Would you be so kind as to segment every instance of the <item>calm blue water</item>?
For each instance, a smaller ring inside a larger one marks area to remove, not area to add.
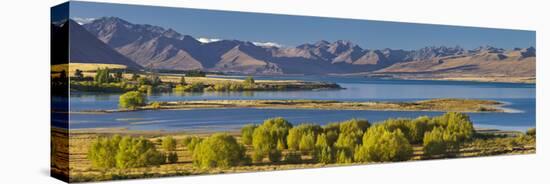
[[[256,80],[265,79],[293,79],[313,81],[326,81],[335,82],[347,89],[341,90],[298,91],[254,92],[235,92],[225,93],[215,92],[207,93],[157,94],[149,97],[149,101],[163,101],[213,99],[313,99],[359,101],[373,100],[380,101],[411,101],[434,98],[469,98],[498,100],[507,103],[506,107],[520,110],[520,113],[469,113],[476,127],[485,128],[496,128],[506,130],[524,130],[535,125],[535,84],[490,83],[445,81],[389,80],[371,79],[360,77],[327,77],[301,76],[299,77],[255,77]],[[354,118],[363,118],[374,122],[393,117],[405,117],[412,118],[423,115],[440,115],[442,112],[409,112],[330,110],[281,110],[259,109],[208,109],[206,110],[176,110],[127,112],[104,114],[71,114],[70,128],[126,127],[131,129],[154,130],[231,130],[248,123],[258,123],[267,118],[280,116],[289,120],[293,123],[313,122],[322,124]],[[116,109],[118,102],[118,94],[73,94],[70,99],[70,107],[72,112],[76,111],[96,109]]]

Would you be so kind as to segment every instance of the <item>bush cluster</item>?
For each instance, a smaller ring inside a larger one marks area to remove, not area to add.
[[[129,91],[131,92],[127,92],[120,96],[119,97],[119,107],[123,109],[135,109],[146,104],[147,103],[147,99],[145,95],[138,91]]]
[[[267,159],[271,162],[283,162],[293,164],[300,163],[305,161],[325,164],[338,163],[371,162],[389,162],[409,160],[413,157],[413,145],[423,145],[424,156],[429,157],[449,156],[457,152],[462,144],[480,145],[501,144],[506,144],[509,150],[525,143],[533,144],[535,137],[531,130],[513,139],[504,139],[498,142],[478,139],[472,143],[472,139],[475,133],[473,126],[467,115],[460,113],[448,113],[435,117],[421,117],[414,119],[389,119],[372,125],[366,120],[353,119],[341,122],[331,123],[324,126],[306,123],[295,126],[283,118],[275,118],[267,119],[261,125],[250,124],[241,128],[241,144],[232,135],[218,133],[204,138],[193,136],[186,137],[181,140],[181,144],[191,153],[193,165],[200,169],[219,168],[225,168],[248,164],[252,161],[258,163],[263,162]],[[98,138],[90,147],[88,157],[92,162],[93,166],[99,168],[131,168],[157,165],[165,163],[175,163],[179,160],[176,151],[178,143],[173,137],[167,136],[157,140],[163,152],[157,151],[154,144],[143,138],[138,138],[114,136],[110,138]],[[245,145],[249,145],[252,149],[250,154],[252,159],[246,153]],[[487,154],[495,152],[490,149]]]
[[[99,138],[92,143],[88,153],[88,157],[92,163],[93,166],[99,168],[130,168],[161,165],[160,164],[164,164],[166,159],[164,154],[156,150],[153,143],[143,138],[135,138],[127,136],[123,137],[117,136],[109,138]]]
[[[218,133],[211,136],[205,139],[196,145],[193,151],[193,164],[197,167],[203,169],[218,167],[225,168],[240,165],[238,164],[243,164],[248,160],[245,153],[245,147],[238,143],[234,137],[226,134],[222,134]]]

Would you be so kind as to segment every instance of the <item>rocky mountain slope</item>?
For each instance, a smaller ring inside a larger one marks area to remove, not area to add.
[[[104,17],[83,25],[86,30],[117,51],[142,66],[164,69],[191,70],[195,69],[248,74],[317,74],[386,73],[390,74],[399,73],[415,74],[438,73],[455,73],[480,75],[529,76],[535,76],[535,63],[536,53],[534,48],[520,48],[511,50],[489,47],[481,47],[477,49],[469,50],[458,47],[427,47],[416,50],[384,49],[364,49],[349,41],[340,40],[332,42],[322,40],[315,43],[308,43],[293,47],[280,47],[260,45],[248,41],[230,40],[222,40],[210,42],[201,42],[191,36],[181,34],[173,30],[151,25],[131,23],[117,17]]]
[[[130,59],[116,51],[98,39],[77,23],[69,19],[69,20],[61,22],[57,24],[52,24],[51,27],[52,35],[68,35],[68,39],[58,39],[55,41],[59,42],[68,41],[68,45],[60,43],[56,44],[52,44],[52,47],[63,46],[63,48],[68,49],[69,53],[64,56],[58,54],[51,59],[60,60],[68,57],[70,62],[75,63],[93,63],[116,64],[127,66],[129,69],[138,70],[143,68]],[[55,38],[62,38],[62,36],[58,36]],[[51,48],[57,50],[61,48]],[[57,53],[61,52],[53,52]]]

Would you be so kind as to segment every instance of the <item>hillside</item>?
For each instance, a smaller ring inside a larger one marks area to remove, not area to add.
[[[209,42],[202,42],[189,35],[184,35],[173,30],[151,25],[131,23],[116,17],[104,17],[82,26],[110,47],[144,67],[164,69],[189,70],[198,69],[208,71],[247,74],[267,74],[271,75],[288,74],[314,74],[318,75],[335,74],[364,74],[373,75],[384,74],[393,75],[397,74],[406,75],[487,76],[522,77],[535,77],[536,48],[520,48],[511,50],[489,47],[481,47],[477,49],[470,50],[459,47],[427,47],[415,50],[389,49],[364,49],[350,41],[340,40],[332,42],[323,40],[313,43],[307,43],[293,47],[266,46],[247,41],[233,40],[220,40]]]
[[[71,20],[69,20],[56,25],[52,24],[52,34],[56,35],[59,34],[66,34],[68,31],[69,53],[69,61],[72,63],[88,63],[109,64],[122,65],[127,66],[128,69],[137,70],[142,69],[142,67],[118,52],[114,50],[91,34],[83,28],[77,23]],[[58,56],[54,58],[62,58]]]

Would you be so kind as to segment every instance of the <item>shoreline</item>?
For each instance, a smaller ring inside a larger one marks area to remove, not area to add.
[[[89,113],[109,113],[153,110],[185,110],[208,109],[242,109],[246,108],[265,109],[307,109],[330,110],[353,110],[376,111],[415,111],[438,112],[463,112],[476,113],[491,112],[514,113],[518,110],[503,107],[504,103],[496,101],[490,100],[462,99],[431,99],[411,102],[394,102],[372,101],[365,101],[361,102],[349,101],[321,100],[199,100],[185,101],[151,102],[150,104],[132,109],[89,110],[85,111],[71,112],[84,114]],[[157,103],[157,107],[151,104]]]
[[[226,133],[230,135],[241,135],[240,128],[228,130],[217,130],[201,131],[179,130],[174,130],[172,131],[163,129],[147,130],[132,130],[127,127],[121,127],[99,128],[89,128],[67,129],[54,127],[55,131],[66,131],[68,130],[70,134],[76,134],[80,135],[87,134],[113,135],[121,134],[122,135],[150,136],[157,136],[178,135],[182,135],[205,136],[210,135],[216,133]],[[474,129],[477,133],[488,134],[503,134],[510,135],[523,133],[525,131],[515,130],[504,130],[492,128],[481,128],[474,125]]]

